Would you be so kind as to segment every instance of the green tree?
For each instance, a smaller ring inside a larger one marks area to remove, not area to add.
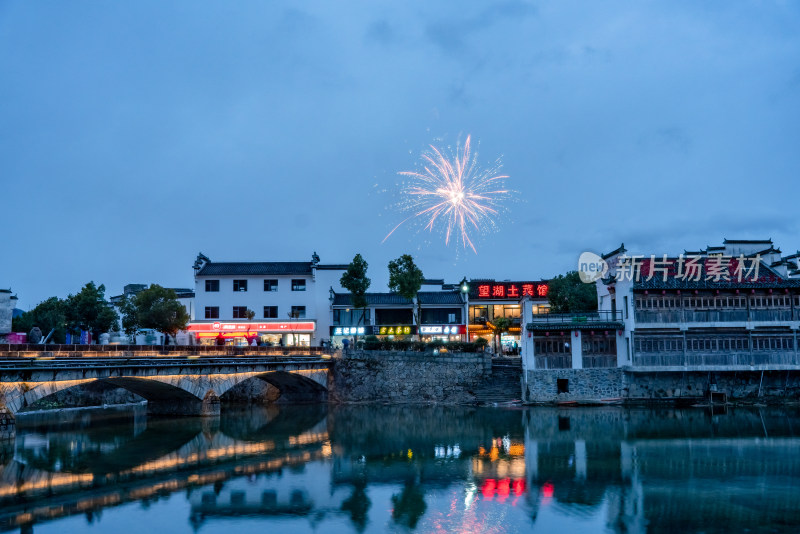
[[[129,338],[129,342],[133,344],[135,343],[135,336],[141,327],[135,296],[125,295],[122,301],[119,305],[121,316],[122,330]]]
[[[151,328],[164,334],[166,343],[166,336],[174,336],[180,331],[185,329],[190,319],[185,307],[178,301],[174,290],[161,287],[162,286],[153,283],[150,287],[136,294],[134,298],[138,325],[142,328]]]
[[[105,286],[102,284],[97,287],[93,281],[86,284],[77,294],[68,296],[66,300],[66,321],[69,328],[74,331],[78,329],[90,331],[94,340],[99,339],[99,334],[115,329],[119,319],[118,313],[105,299]]]
[[[501,350],[501,338],[503,333],[508,332],[511,325],[511,321],[509,318],[501,316],[494,319],[492,323],[494,334],[492,338],[496,340],[495,347],[495,352],[500,354]]]
[[[551,313],[571,313],[597,310],[597,300],[596,283],[582,283],[578,271],[570,271],[563,275],[559,275],[548,282],[548,297]]]
[[[50,339],[51,342],[58,343],[64,343],[66,331],[66,306],[65,301],[56,297],[52,297],[40,303],[34,308],[13,319],[12,324],[12,330],[16,332],[29,332],[34,326],[38,326],[42,331],[44,338],[53,330],[53,334]]]
[[[371,284],[371,280],[367,276],[368,263],[363,258],[360,254],[356,254],[343,275],[340,280],[341,285],[351,293],[352,303],[353,308],[361,311],[361,315],[358,324],[365,322],[365,310],[367,306],[367,301],[365,295],[367,290]]]
[[[405,254],[395,260],[390,261],[388,265],[389,273],[389,285],[390,290],[399,294],[405,298],[412,301],[415,300],[424,280],[424,276],[421,270],[416,265],[411,255]],[[418,309],[414,309],[414,323],[418,326],[419,318],[419,314]]]

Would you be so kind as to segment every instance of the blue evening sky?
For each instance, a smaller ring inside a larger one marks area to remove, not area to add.
[[[192,263],[199,250],[215,261],[307,261],[316,249],[324,262],[346,263],[359,251],[369,262],[375,291],[385,290],[387,261],[407,251],[413,254],[427,276],[457,281],[463,276],[537,280],[574,268],[581,250],[608,251],[622,243],[640,253],[674,253],[720,243],[723,238],[773,238],[786,253],[799,248],[796,202],[800,188],[800,6],[797,2],[619,1],[484,2],[178,1],[105,2],[0,0],[0,226],[3,232],[0,286],[16,291],[25,310],[51,295],[65,296],[89,280],[105,283],[111,295],[130,282],[192,287]],[[382,245],[381,240],[400,219],[389,209],[399,171],[413,169],[421,150],[436,139],[450,144],[471,133],[484,163],[501,156],[518,196],[501,231],[478,242],[478,255],[445,246],[440,238],[402,228]]]

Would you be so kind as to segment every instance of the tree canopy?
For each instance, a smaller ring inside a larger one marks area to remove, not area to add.
[[[64,343],[66,336],[66,302],[58,297],[52,297],[40,303],[34,308],[13,319],[12,324],[12,330],[16,332],[22,332],[29,333],[34,326],[38,326],[45,337],[54,329],[53,335],[50,340],[55,343]]]
[[[355,256],[342,276],[340,280],[341,285],[351,293],[352,303],[353,307],[357,309],[363,309],[367,307],[367,302],[365,296],[367,289],[371,286],[371,281],[367,274],[368,264],[359,253]]]
[[[405,254],[400,257],[389,262],[388,266],[389,272],[389,289],[410,300],[414,299],[422,286],[424,280],[424,276],[421,270],[416,265],[411,255]]]
[[[174,290],[161,287],[161,286],[153,283],[150,287],[125,300],[121,308],[123,312],[123,327],[128,335],[133,335],[139,328],[150,328],[174,337],[180,330],[185,330],[190,318],[185,308],[178,300]]]
[[[597,309],[597,296],[595,283],[586,283],[582,282],[577,271],[570,271],[563,275],[559,275],[548,282],[548,299],[550,303],[550,313],[569,313],[576,312],[593,311]]]
[[[105,299],[105,286],[102,284],[98,286],[92,281],[84,286],[78,293],[67,297],[65,307],[67,324],[70,330],[86,330],[91,332],[95,338],[101,333],[116,329],[120,317],[117,312]]]

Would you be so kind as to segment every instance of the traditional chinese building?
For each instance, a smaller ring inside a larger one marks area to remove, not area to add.
[[[469,340],[473,341],[479,337],[491,340],[496,334],[495,320],[500,317],[509,318],[511,325],[507,332],[501,333],[501,343],[505,352],[516,352],[521,344],[522,320],[522,299],[527,298],[531,304],[531,313],[546,314],[549,310],[549,303],[547,298],[548,286],[545,281],[499,281],[488,279],[474,279],[469,281],[469,315],[468,332]]]
[[[466,339],[467,295],[458,284],[446,284],[440,279],[429,279],[424,282],[415,302],[391,292],[366,294],[367,306],[364,310],[353,308],[351,294],[342,292],[332,292],[331,297],[332,322],[330,330],[331,340],[338,345],[343,339],[355,336],[372,335],[394,338],[414,338],[423,340],[462,341]],[[418,320],[414,319],[418,313]]]
[[[321,263],[315,252],[309,262],[214,262],[200,253],[194,264],[195,292],[195,319],[189,324],[188,331],[194,334],[200,343],[252,343],[254,338],[259,342],[288,346],[317,346],[328,339],[331,319],[329,295],[331,291],[341,290],[340,279],[348,265]]]
[[[529,388],[538,400],[549,399],[630,396],[699,397],[728,383],[731,396],[745,390],[733,391],[733,377],[756,384],[759,396],[765,379],[790,384],[789,375],[773,376],[776,371],[800,370],[797,339],[800,326],[800,279],[796,278],[799,254],[783,257],[771,240],[724,240],[723,245],[671,255],[659,254],[641,255],[629,254],[624,245],[602,257],[608,269],[597,282],[598,312],[542,316],[534,313],[532,303],[523,309],[527,333],[523,354]],[[597,374],[600,369],[622,369],[624,373]],[[556,369],[552,376],[530,373]],[[592,376],[579,370],[594,369]],[[751,377],[746,372],[762,373]]]

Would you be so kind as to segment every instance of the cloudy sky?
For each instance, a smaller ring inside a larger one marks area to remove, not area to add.
[[[324,262],[346,263],[359,251],[370,264],[374,291],[385,288],[387,261],[412,252],[428,277],[538,279],[573,269],[581,250],[608,251],[622,243],[638,253],[674,253],[720,243],[723,238],[773,238],[785,253],[799,248],[796,201],[800,188],[800,6],[795,2],[570,2],[327,2],[160,2],[83,2],[4,0],[0,4],[0,224],[3,230],[0,286],[16,291],[25,310],[51,295],[66,296],[90,279],[105,284],[112,295],[130,282],[192,287],[192,265],[198,250],[217,261],[307,260],[316,250]],[[402,219],[388,207],[396,198],[397,171],[412,169],[427,143],[451,144],[469,134],[479,142],[479,160],[485,164],[501,156],[516,196],[501,232],[478,240],[478,255],[445,246],[438,235],[419,234],[403,227],[381,245],[382,238]]]

